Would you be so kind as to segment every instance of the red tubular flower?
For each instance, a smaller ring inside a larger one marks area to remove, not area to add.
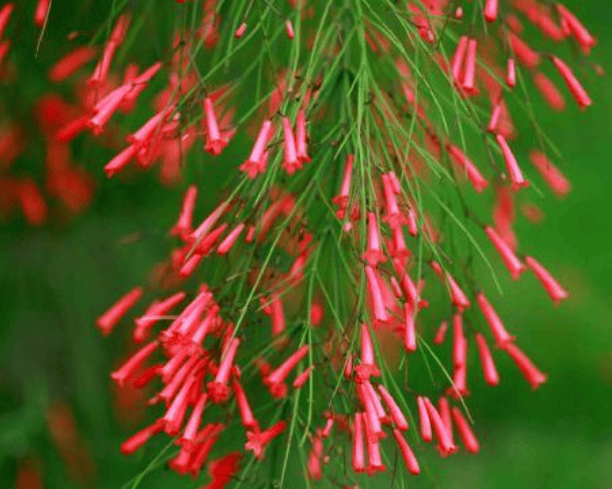
[[[465,69],[462,86],[466,93],[471,94],[475,93],[475,77],[477,54],[477,40],[473,38],[468,40],[467,51],[465,59]]]
[[[470,301],[451,275],[448,272],[444,273],[440,265],[436,262],[432,260],[431,264],[432,268],[438,276],[442,282],[450,288],[450,293],[452,302],[457,308],[461,312],[471,305]]]
[[[495,386],[499,384],[499,377],[490,351],[485,340],[484,336],[477,332],[476,337],[476,342],[483,371],[485,380],[490,386]]]
[[[354,154],[348,155],[344,171],[342,185],[338,196],[334,197],[332,203],[338,206],[337,217],[340,219],[344,219],[348,204],[354,159]]]
[[[384,434],[382,430],[380,417],[373,400],[370,396],[369,392],[365,387],[364,382],[356,384],[356,391],[361,403],[365,409],[364,418],[364,424],[367,420],[368,427],[367,436],[374,436],[383,438]]]
[[[246,31],[247,27],[247,24],[243,22],[236,30],[234,34],[235,38],[239,39],[243,36]]]
[[[130,309],[139,301],[143,293],[142,287],[138,286],[123,296],[109,309],[97,319],[96,324],[104,336],[110,334],[115,326],[127,312]]]
[[[201,469],[206,462],[210,453],[220,434],[224,427],[222,424],[211,424],[202,430],[201,434],[198,435],[197,439],[203,439],[201,443],[190,458],[189,462],[185,470],[189,472],[195,480],[198,476]]]
[[[380,247],[380,241],[378,223],[374,212],[368,212],[368,247],[366,252],[361,256],[370,266],[375,267],[380,262],[386,262],[386,257]]]
[[[525,42],[512,32],[508,32],[508,38],[513,52],[519,62],[529,68],[536,68],[540,61],[540,55],[532,50]]]
[[[381,323],[386,323],[389,319],[384,303],[377,276],[375,270],[370,266],[366,264],[365,270],[367,282],[368,295],[372,303],[376,322]]]
[[[487,299],[482,292],[477,294],[477,302],[487,322],[496,341],[498,348],[503,349],[516,338],[510,335],[506,330],[501,320]]]
[[[484,17],[487,22],[493,22],[497,19],[498,7],[498,0],[486,0],[483,12],[484,13]]]
[[[152,424],[139,431],[122,443],[120,449],[122,454],[127,456],[133,453],[141,447],[154,435],[162,431],[164,425],[163,420],[159,419]]]
[[[495,136],[497,142],[501,149],[509,176],[512,183],[513,190],[515,191],[522,187],[527,187],[529,184],[523,177],[515,157],[505,139],[500,133]]]
[[[507,63],[506,82],[508,86],[508,87],[512,88],[516,86],[516,68],[515,59],[513,58],[509,58]]]
[[[14,9],[14,2],[9,2],[2,6],[0,10],[0,38],[2,38],[7,25],[8,25],[11,15]]]
[[[277,335],[281,334],[285,329],[285,318],[282,303],[277,293],[273,292],[271,295],[271,310],[272,334]]]
[[[448,328],[448,322],[446,321],[442,321],[437,331],[433,341],[435,345],[441,345],[444,341]]]
[[[422,396],[418,396],[417,399],[418,410],[420,423],[420,428],[421,438],[426,442],[432,442],[432,432],[431,423],[426,405]]]
[[[87,115],[78,117],[70,122],[69,122],[57,131],[54,137],[59,143],[67,143],[71,141],[81,133],[86,130],[88,126],[89,118]]]
[[[311,161],[311,159],[307,152],[307,137],[306,124],[304,110],[300,109],[297,114],[296,127],[296,152],[298,160],[302,163],[306,163]]]
[[[291,21],[287,20],[285,26],[287,35],[290,40],[293,40],[295,35],[294,32],[293,26]]]
[[[296,377],[293,383],[293,388],[298,389],[302,387],[310,377],[311,371],[312,371],[312,367],[307,367],[304,371],[297,376]]]
[[[289,175],[293,175],[296,170],[302,169],[302,163],[298,158],[296,144],[290,121],[288,117],[283,117],[282,120],[284,135],[284,160],[282,166]]]
[[[224,255],[228,253],[234,245],[243,230],[245,226],[244,222],[239,224],[239,225],[235,227],[232,231],[221,243],[217,249],[217,254]]]
[[[322,480],[322,472],[321,461],[323,454],[324,447],[322,439],[320,433],[316,432],[312,440],[312,447],[308,457],[307,468],[308,473],[311,478],[315,480]]]
[[[411,352],[416,351],[417,346],[416,339],[415,321],[414,312],[414,308],[407,301],[404,305],[404,347],[407,352]]]
[[[200,366],[198,356],[193,355],[181,366],[171,378],[168,383],[160,393],[156,396],[155,401],[164,401],[168,407],[172,401],[172,400],[184,383],[186,378],[197,368]]]
[[[380,423],[388,423],[392,421],[392,417],[387,414],[377,393],[369,380],[362,382],[364,394],[368,396],[377,418],[379,419]],[[380,438],[384,437],[384,433],[382,432],[375,432]],[[368,404],[366,399],[366,405]]]
[[[458,431],[463,444],[468,452],[473,453],[478,453],[480,449],[480,446],[478,441],[471,429],[468,423],[465,419],[460,411],[457,407],[452,407],[452,416]]]
[[[459,314],[453,314],[453,364],[456,366],[460,366],[465,364],[467,356],[467,341],[464,335],[463,330],[462,316]]]
[[[192,388],[195,384],[197,379],[193,372],[188,377],[178,393],[173,400],[163,419],[165,423],[164,430],[169,435],[174,436],[179,433],[190,400],[190,396]]]
[[[473,163],[459,148],[452,144],[448,144],[447,147],[448,152],[460,168],[466,172],[466,175],[472,185],[477,192],[480,193],[484,191],[488,185],[488,182],[482,175]]]
[[[510,247],[506,243],[497,233],[494,229],[489,226],[485,226],[485,232],[498,252],[514,280],[518,280],[521,274],[526,270],[526,266],[518,259]]]
[[[364,445],[364,430],[363,415],[361,412],[357,412],[354,417],[354,421],[352,433],[353,434],[352,453],[352,462],[353,470],[358,473],[366,472]]]
[[[519,368],[525,378],[531,385],[534,390],[538,388],[542,384],[546,382],[547,376],[539,370],[527,356],[517,346],[510,342],[505,348],[506,351]]]
[[[449,400],[443,396],[439,398],[438,405],[438,411],[443,422],[444,426],[450,437],[452,444],[455,445],[454,438],[452,419],[450,405]],[[438,444],[438,448],[443,456],[449,455],[442,448],[441,444]]]
[[[551,162],[544,153],[536,150],[532,150],[529,155],[532,163],[554,192],[560,197],[564,196],[569,192],[571,185],[565,177]]]
[[[381,383],[378,387],[380,394],[388,409],[391,414],[392,419],[395,426],[398,430],[406,431],[408,428],[408,423],[404,415],[394,399]]]
[[[35,226],[40,226],[45,222],[48,213],[47,206],[39,188],[33,180],[29,179],[22,180],[18,187],[18,196],[22,209],[25,218],[28,223]]]
[[[127,94],[131,89],[131,85],[127,84],[120,87],[112,92],[96,106],[96,114],[88,121],[88,126],[96,137],[102,134],[105,125],[122,103]]]
[[[207,384],[208,391],[212,401],[216,404],[225,402],[229,399],[230,391],[229,387],[227,386],[234,360],[240,341],[238,338],[233,338],[225,349],[215,379]]]
[[[420,468],[417,460],[412,450],[409,445],[404,438],[402,434],[398,429],[393,429],[393,435],[399,448],[408,471],[414,475],[420,474]]]
[[[309,349],[308,345],[303,345],[280,365],[280,366],[265,377],[264,382],[268,387],[273,396],[278,397],[285,397],[287,390],[287,386],[283,383],[288,375],[307,354]]]
[[[576,39],[587,55],[591,48],[598,43],[595,39],[582,24],[573,13],[570,12],[566,7],[559,3],[556,3],[556,7],[561,17],[562,25],[567,28]]]
[[[229,205],[227,202],[222,202],[193,232],[191,235],[190,240],[197,243],[202,241],[216,223],[220,217],[224,214],[227,209]]]
[[[41,27],[44,25],[50,5],[50,0],[39,0],[36,8],[34,14],[34,22],[36,26]]]
[[[127,165],[137,153],[138,149],[137,145],[130,145],[125,149],[118,154],[106,165],[105,164],[104,170],[108,178],[112,177]]]
[[[571,70],[562,60],[555,56],[551,56],[551,59],[554,65],[562,76],[572,95],[581,109],[584,109],[592,104],[592,100],[582,86]]]
[[[457,86],[460,82],[461,73],[468,44],[468,36],[461,36],[457,45],[453,58],[451,66],[451,74],[454,81]]]
[[[381,458],[379,440],[377,436],[371,436],[369,429],[368,418],[364,418],[364,422],[366,430],[366,439],[368,455],[368,461],[367,472],[370,477],[377,471],[385,471],[386,467],[383,463]]]
[[[229,141],[228,135],[224,134],[222,135],[218,127],[216,115],[215,115],[212,101],[210,97],[206,97],[204,100],[205,124],[206,132],[206,139],[205,150],[215,156],[220,154],[227,145]]]
[[[246,173],[250,179],[254,179],[258,173],[263,173],[265,170],[265,157],[264,159],[265,150],[268,140],[272,124],[270,120],[267,120],[263,122],[255,143],[248,160],[243,163],[240,167],[239,170]]]
[[[557,304],[562,300],[566,299],[569,295],[568,293],[554,278],[544,267],[532,257],[528,256],[524,258],[527,264],[534,274],[542,284],[552,300]]]
[[[172,229],[171,234],[175,236],[179,236],[185,240],[192,231],[192,220],[195,203],[197,196],[197,188],[195,185],[191,185],[188,189],[184,196],[182,208],[178,221]]]
[[[159,341],[153,341],[134,354],[122,367],[111,374],[111,378],[117,382],[120,387],[124,387],[126,380],[135,374],[150,355],[156,350],[159,345]]]
[[[108,74],[113,57],[119,45],[122,43],[130,23],[130,18],[126,14],[119,17],[116,23],[106,46],[103,52],[102,59],[100,60],[88,82],[88,85],[92,87],[103,85],[108,81]]]
[[[264,454],[265,449],[269,443],[283,432],[286,426],[286,422],[281,420],[266,430],[261,432],[257,431],[253,432],[248,430],[247,435],[248,440],[245,446],[245,450],[249,451],[253,451],[254,455],[257,459],[262,459]]]
[[[55,83],[63,81],[69,77],[93,59],[97,52],[95,48],[88,46],[82,46],[75,49],[54,64],[48,73],[49,80]]]
[[[439,443],[439,448],[443,454],[448,455],[457,451],[457,447],[453,442],[452,437],[444,423],[440,415],[429,399],[426,396],[423,400],[430,421]]]
[[[541,92],[549,106],[554,110],[559,111],[565,110],[566,106],[565,100],[563,96],[552,81],[541,72],[537,72],[534,76],[534,83],[540,92]]]
[[[209,472],[213,480],[203,489],[224,489],[227,485],[234,477],[238,471],[238,463],[242,457],[242,454],[238,452],[232,452],[219,459],[209,462]]]
[[[242,423],[248,430],[259,431],[259,425],[257,421],[254,417],[246,396],[246,394],[238,381],[234,379],[232,384]]]
[[[199,396],[188,421],[183,434],[178,442],[188,449],[192,449],[194,445],[201,421],[203,413],[205,409],[208,398],[208,396],[205,392],[199,395]]]

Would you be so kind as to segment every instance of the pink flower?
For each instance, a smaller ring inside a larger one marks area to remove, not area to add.
[[[122,318],[140,299],[142,297],[143,291],[142,287],[137,287],[132,290],[123,296],[109,309],[97,319],[96,324],[104,336],[110,334],[115,326]]]
[[[522,187],[526,187],[530,184],[524,179],[517,162],[511,150],[504,137],[500,134],[496,134],[495,138],[502,151],[503,156],[505,163],[512,185],[513,190],[515,191]]]
[[[378,389],[382,398],[386,405],[391,415],[393,422],[398,430],[406,431],[408,428],[408,423],[404,415],[399,407],[396,402],[391,395],[383,385],[378,385]]]
[[[541,372],[521,350],[517,346],[512,343],[506,345],[505,349],[524,375],[525,379],[529,382],[534,390],[538,388],[542,384],[546,382],[547,376]]]
[[[357,412],[354,417],[354,421],[352,433],[353,434],[352,453],[352,462],[353,470],[358,473],[365,472],[366,468],[365,463],[364,438],[364,432],[363,415],[361,412]]]
[[[210,97],[206,97],[204,100],[205,126],[206,132],[206,137],[205,150],[215,156],[220,154],[227,145],[231,136],[231,132],[221,133],[218,127],[216,115],[215,115],[212,101]]]
[[[564,196],[569,192],[571,185],[565,177],[551,162],[544,153],[536,150],[532,150],[529,155],[531,161],[541,175],[546,181],[553,191],[559,196]]]
[[[477,293],[477,303],[483,314],[487,322],[496,341],[498,348],[504,349],[506,345],[514,341],[515,337],[510,335],[506,330],[501,320],[485,296],[483,292]]]
[[[467,45],[467,51],[465,59],[465,70],[462,84],[462,88],[469,94],[472,94],[476,92],[475,87],[475,77],[477,54],[477,40],[473,38],[470,38]]]
[[[528,255],[525,259],[527,264],[534,274],[542,284],[552,300],[557,304],[562,300],[566,299],[569,295],[567,291],[561,286],[545,268],[533,258]]]
[[[247,431],[247,437],[248,441],[245,445],[245,450],[251,450],[254,454],[255,458],[262,459],[264,454],[265,449],[270,442],[284,431],[286,424],[284,421],[280,421],[264,431]]]
[[[284,160],[282,166],[289,175],[293,175],[296,170],[302,169],[302,164],[298,157],[296,144],[290,121],[289,121],[288,117],[283,117],[282,120],[284,135]]]
[[[344,171],[342,183],[339,195],[332,199],[332,203],[338,206],[337,216],[340,220],[344,218],[348,204],[354,159],[354,154],[348,155]]]
[[[164,425],[163,420],[159,419],[133,435],[121,444],[120,450],[123,455],[129,455],[133,453],[141,447],[154,435],[162,431]]]
[[[484,191],[488,185],[488,181],[484,178],[470,159],[457,147],[451,144],[447,145],[447,149],[450,155],[461,169],[465,171],[467,177],[474,188],[479,193]]]
[[[409,472],[415,475],[420,474],[420,468],[417,460],[412,450],[409,445],[406,441],[401,433],[398,429],[393,429],[393,435],[400,450],[403,459]]]
[[[468,452],[473,453],[478,453],[480,449],[480,446],[478,441],[471,429],[468,423],[465,419],[462,414],[457,407],[452,407],[452,416],[458,431],[463,444]]]
[[[571,70],[562,60],[555,56],[551,56],[551,60],[563,78],[571,93],[581,109],[584,109],[592,104],[592,101],[588,94],[582,86]]]
[[[369,298],[372,304],[374,313],[375,321],[378,323],[386,323],[389,319],[384,302],[377,275],[374,269],[370,265],[366,265],[365,271],[367,282],[367,287]]]
[[[121,388],[124,386],[127,379],[134,375],[146,360],[157,348],[159,345],[159,341],[153,341],[141,349],[136,353],[119,369],[111,374],[111,378],[117,382]]]
[[[494,229],[489,226],[485,226],[485,232],[498,252],[514,280],[518,280],[521,274],[526,270],[526,266],[518,259],[510,247],[506,243],[497,233]]]
[[[228,253],[234,245],[243,230],[245,226],[244,222],[240,224],[234,228],[220,244],[217,249],[217,254],[224,255]]]
[[[232,385],[235,395],[242,423],[247,429],[255,431],[259,431],[259,425],[257,421],[254,417],[246,396],[246,394],[238,381],[235,378]]]
[[[309,347],[308,345],[303,345],[280,365],[278,368],[271,372],[264,378],[264,382],[268,387],[273,396],[278,397],[285,397],[287,390],[287,388],[284,382],[287,376],[308,353]]]
[[[423,400],[432,427],[438,441],[441,452],[447,455],[456,452],[457,448],[452,439],[452,436],[445,425],[440,415],[429,399],[426,396]]]
[[[213,402],[217,404],[219,403],[226,402],[229,398],[230,390],[227,384],[229,380],[234,360],[240,341],[238,338],[233,338],[223,353],[219,367],[215,379],[207,384],[208,392]]]
[[[423,397],[419,396],[418,395],[417,400],[418,409],[420,424],[420,428],[421,438],[426,442],[432,442],[432,432],[431,423],[426,405]]]
[[[250,155],[247,161],[242,164],[239,169],[247,174],[250,179],[254,179],[258,173],[264,173],[266,161],[265,150],[268,140],[272,124],[270,120],[267,120],[262,123],[262,126],[258,134],[257,138]]]
[[[498,5],[498,0],[486,0],[483,12],[485,20],[488,22],[493,22],[497,19]]]
[[[172,229],[171,234],[186,239],[188,235],[192,232],[192,219],[197,193],[197,188],[195,185],[191,185],[188,189],[184,196],[182,209],[177,223]]]
[[[476,333],[476,342],[485,379],[488,385],[495,386],[499,384],[499,377],[490,351],[485,340],[484,336],[479,333]]]
[[[306,124],[304,110],[300,109],[297,114],[296,127],[296,152],[298,160],[302,163],[306,163],[311,161],[311,159],[307,152],[307,139]]]

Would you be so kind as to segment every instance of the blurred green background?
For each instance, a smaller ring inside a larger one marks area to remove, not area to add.
[[[118,446],[141,422],[136,412],[132,423],[118,416],[109,372],[126,351],[125,335],[118,333],[104,340],[93,325],[95,318],[124,291],[147,280],[152,268],[169,254],[166,231],[172,226],[180,200],[180,189],[163,189],[151,173],[122,180],[106,181],[100,168],[112,153],[79,148],[77,156],[99,181],[95,202],[88,211],[66,223],[50,223],[37,230],[15,220],[0,226],[0,488],[11,487],[19,464],[25,459],[41,470],[45,488],[119,487],[143,469],[163,444],[152,442],[148,449],[128,458],[119,455]],[[574,186],[569,196],[560,202],[547,193],[543,199],[533,193],[531,200],[543,209],[544,223],[535,227],[519,215],[516,232],[525,252],[532,250],[572,293],[571,299],[555,309],[534,279],[525,276],[520,287],[506,287],[505,300],[496,302],[499,313],[513,325],[523,347],[550,379],[534,394],[510,361],[499,355],[498,365],[503,381],[497,388],[474,388],[470,405],[483,448],[479,456],[458,455],[442,461],[432,449],[418,456],[428,468],[422,476],[411,480],[410,487],[473,488],[612,488],[612,229],[610,187],[612,180],[612,92],[608,74],[599,79],[592,75],[583,78],[596,103],[583,114],[570,103],[562,116],[549,111],[536,94],[532,97],[539,119],[565,156],[566,164],[560,166]],[[566,2],[600,40],[593,57],[609,72],[612,58],[612,3],[600,1],[584,3],[574,0]],[[196,487],[203,485],[160,468],[143,481],[143,487]],[[61,439],[71,432],[64,405],[71,405],[82,454],[63,454]],[[78,470],[66,470],[66,460],[76,456]],[[390,487],[392,481],[383,479],[368,487]],[[42,59],[28,65],[34,72],[38,63],[45,64],[43,44]],[[479,376],[473,375],[471,386],[482,385]],[[53,46],[53,21],[48,42]],[[20,87],[26,98],[28,86]]]

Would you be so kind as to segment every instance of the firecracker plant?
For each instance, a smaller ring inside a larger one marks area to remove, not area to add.
[[[528,255],[514,231],[515,208],[520,205],[532,220],[539,220],[538,209],[527,200],[543,183],[562,197],[571,186],[552,161],[562,158],[538,120],[531,100],[542,96],[554,111],[573,103],[586,110],[592,100],[576,75],[602,71],[586,59],[597,41],[564,4],[529,0],[258,0],[114,1],[93,43],[67,54],[49,76],[61,80],[79,79],[80,110],[48,136],[53,143],[68,146],[79,137],[112,139],[119,149],[103,167],[109,179],[158,168],[163,181],[180,182],[184,196],[174,223],[161,222],[173,247],[157,283],[117,292],[118,301],[95,322],[104,336],[129,327],[137,347],[111,375],[116,384],[150,388],[151,420],[119,447],[126,456],[145,448],[151,437],[165,437],[169,445],[160,453],[150,453],[148,471],[165,463],[178,474],[190,474],[206,487],[288,487],[292,469],[302,465],[305,487],[359,487],[359,482],[389,470],[399,485],[422,470],[418,456],[433,442],[443,457],[462,451],[479,452],[478,426],[469,414],[470,391],[504,380],[495,362],[507,355],[535,390],[547,379],[522,348],[511,317],[504,321],[496,312],[503,285],[533,273],[555,305],[569,296],[534,252]],[[145,66],[138,62],[139,46],[150,42],[149,17],[164,15],[171,27],[154,39],[163,55]],[[11,27],[12,2],[0,9],[0,33]],[[42,27],[54,8],[52,2],[38,2]],[[4,40],[0,48],[2,67],[10,64],[10,48]],[[482,381],[468,386],[468,368],[482,371]],[[225,185],[218,185],[208,177],[213,168],[224,175]]]

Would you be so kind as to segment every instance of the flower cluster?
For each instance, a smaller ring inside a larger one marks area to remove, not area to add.
[[[82,89],[82,68],[96,56],[97,49],[83,45],[68,53],[48,69],[45,82],[51,84],[51,89],[39,94],[33,106],[17,97],[11,101],[9,95],[3,102],[3,114],[14,113],[13,119],[4,118],[0,123],[0,216],[9,218],[18,206],[27,223],[33,226],[41,226],[53,211],[75,214],[82,212],[92,200],[95,184],[91,174],[73,162],[73,152],[69,143],[74,135],[72,122],[85,112],[90,94]],[[12,28],[17,29],[20,22],[31,21],[32,12],[18,12],[14,1],[0,6],[0,82],[10,90],[24,82],[19,72],[26,71],[26,77],[30,76],[30,67],[22,66],[12,59]],[[38,160],[33,149],[35,140],[44,140],[44,172],[29,168],[31,161]],[[34,24],[39,28],[43,27],[50,1],[40,0],[34,14]],[[67,89],[79,99],[77,104],[70,103],[61,93]],[[11,104],[19,104],[18,109],[7,111]],[[57,210],[47,199],[52,199],[58,203]],[[40,174],[44,174],[44,182],[37,181]],[[27,20],[22,17],[31,16]]]
[[[498,258],[514,282],[530,270],[556,304],[569,295],[537,259],[522,253],[514,228],[515,208],[537,173],[561,197],[569,191],[569,183],[549,159],[548,139],[533,118],[534,140],[526,134],[524,145],[538,145],[530,154],[535,174],[512,149],[519,132],[511,115],[514,110],[531,114],[523,94],[537,88],[554,110],[566,107],[563,93],[549,77],[558,76],[582,110],[592,101],[565,60],[529,45],[525,39],[573,42],[585,56],[597,42],[565,6],[526,0],[472,2],[462,8],[446,0],[398,3],[353,0],[342,6],[329,2],[294,1],[285,13],[268,4],[255,14],[245,2],[208,2],[177,5],[177,11],[188,11],[193,24],[176,33],[170,58],[142,71],[131,69],[122,82],[97,99],[79,125],[100,137],[116,112],[134,105],[153,78],[167,80],[154,98],[154,112],[140,128],[126,137],[127,145],[104,166],[109,177],[126,170],[133,162],[145,169],[158,161],[177,179],[188,150],[224,167],[229,183],[222,189],[212,188],[206,180],[190,181],[175,225],[170,230],[175,246],[166,269],[173,292],[152,301],[134,322],[133,341],[145,344],[111,375],[119,385],[157,386],[150,404],[162,406],[158,419],[125,441],[120,450],[129,455],[161,432],[173,437],[180,448],[169,462],[171,469],[197,477],[212,453],[227,445],[233,451],[208,464],[213,487],[222,487],[237,474],[247,453],[252,459],[242,474],[265,457],[276,440],[287,440],[280,481],[284,478],[293,439],[309,440],[310,452],[302,458],[305,472],[319,480],[329,471],[351,486],[360,474],[385,471],[394,445],[413,475],[421,471],[413,447],[435,440],[441,456],[459,451],[456,435],[467,452],[478,452],[479,444],[463,406],[468,395],[468,367],[477,350],[485,383],[495,387],[501,380],[493,356],[507,355],[535,389],[547,378],[521,350],[494,309],[483,268],[497,276]],[[107,86],[115,55],[128,29],[129,16],[121,14],[88,83],[90,87]],[[97,325],[105,336],[152,290],[136,286],[98,319]],[[254,138],[253,148],[237,161],[225,153],[239,135]],[[416,366],[423,357],[437,360],[436,380],[430,387]],[[202,197],[222,195],[196,226]],[[479,216],[491,193],[495,193],[491,225]],[[343,458],[352,462],[353,473],[338,475]],[[193,145],[200,138],[204,151]]]

